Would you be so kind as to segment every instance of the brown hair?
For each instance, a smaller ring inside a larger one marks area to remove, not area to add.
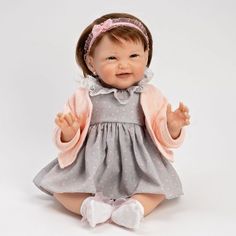
[[[149,40],[148,44],[143,34],[138,30],[134,28],[131,29],[130,27],[124,26],[121,27],[119,26],[108,31],[100,34],[96,39],[91,47],[90,52],[89,50],[89,55],[93,55],[94,50],[96,46],[100,41],[104,35],[108,35],[108,36],[112,41],[120,43],[119,42],[119,38],[125,39],[126,41],[130,40],[135,42],[140,41],[142,42],[145,51],[149,48],[149,52],[147,66],[147,68],[150,64],[152,56],[152,49],[153,43],[151,34],[149,30],[145,24],[135,16],[125,13],[111,13],[102,16],[90,24],[82,33],[78,41],[76,48],[76,61],[77,63],[81,68],[85,77],[88,75],[93,75],[93,74],[89,69],[86,64],[84,57],[85,53],[86,53],[84,47],[85,47],[85,43],[95,24],[100,24],[108,19],[121,18],[128,18],[136,20],[142,23],[146,31]]]

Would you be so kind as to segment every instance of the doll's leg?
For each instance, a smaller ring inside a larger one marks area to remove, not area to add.
[[[82,202],[88,197],[92,195],[88,193],[54,193],[54,196],[65,208],[74,213],[81,215],[80,208],[82,204]]]
[[[131,198],[124,202],[119,205],[118,203],[118,208],[113,211],[112,216],[111,218],[113,222],[119,225],[126,227],[126,228],[135,229],[139,228],[142,218],[148,214],[154,209],[165,199],[164,195],[156,194],[150,194],[144,193],[146,194],[136,194],[131,197]]]
[[[150,213],[165,199],[165,195],[159,194],[151,194],[143,193],[141,194],[136,194],[131,197],[132,199],[136,199],[137,200],[141,203],[144,208],[144,216],[148,215]]]
[[[95,227],[96,225],[97,224],[106,222],[111,216],[113,210],[113,206],[109,203],[106,202],[101,199],[96,199],[96,197],[92,197],[91,194],[87,193],[54,193],[54,197],[67,209],[72,212],[78,214],[82,216],[82,221],[87,221],[90,225],[91,227]]]

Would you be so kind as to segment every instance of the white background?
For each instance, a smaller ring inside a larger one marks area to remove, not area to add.
[[[194,0],[145,1],[133,0],[66,1],[0,0],[0,137],[0,156],[1,160],[0,183],[0,235],[71,235],[129,235],[133,234],[197,236],[212,235],[235,235],[236,206],[235,202],[236,196],[235,184],[236,174],[235,136],[236,130],[235,85],[236,65],[236,31],[236,5],[234,0]],[[152,83],[159,87],[175,108],[181,100],[189,107],[191,114],[191,124],[188,128],[185,142],[181,148],[175,151],[175,160],[174,165],[182,181],[185,195],[180,198],[164,202],[152,213],[144,219],[140,230],[134,233],[111,224],[104,224],[93,229],[81,224],[80,218],[67,212],[50,197],[40,191],[33,185],[32,180],[36,173],[50,161],[56,157],[57,151],[52,141],[55,114],[62,109],[66,100],[76,89],[76,81],[81,73],[75,62],[75,46],[81,32],[91,21],[100,16],[112,12],[127,12],[135,15],[148,25],[153,35],[154,43],[154,54],[151,68],[155,75]]]

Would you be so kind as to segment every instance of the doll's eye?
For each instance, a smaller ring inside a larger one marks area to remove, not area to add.
[[[115,60],[117,58],[113,56],[110,56],[105,59],[110,60]]]
[[[130,56],[131,58],[135,58],[139,56],[138,54],[131,54]]]

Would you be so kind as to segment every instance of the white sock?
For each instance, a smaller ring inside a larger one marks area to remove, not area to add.
[[[80,210],[82,217],[83,215],[82,221],[83,221],[87,220],[91,227],[95,227],[97,225],[95,224],[103,223],[108,220],[111,216],[111,215],[113,208],[110,204],[95,200],[93,197],[87,197],[82,203]]]
[[[118,208],[117,209],[113,211],[111,218],[113,222],[119,225],[123,226],[127,228],[134,229],[138,229],[141,221],[144,216],[144,208],[140,202],[134,199],[129,199]]]

